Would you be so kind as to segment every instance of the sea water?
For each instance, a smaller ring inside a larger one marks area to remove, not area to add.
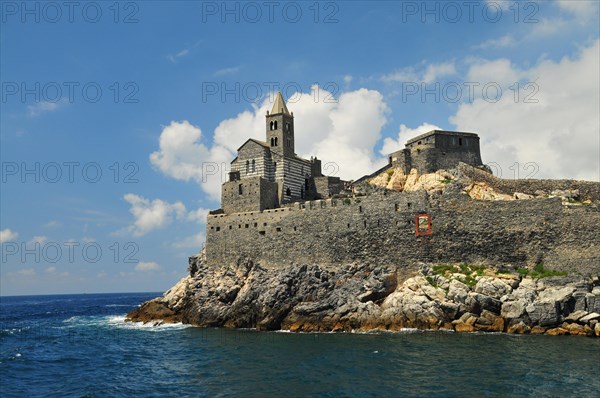
[[[162,397],[166,396],[219,397],[233,396],[248,397],[410,397],[433,396],[442,397],[523,396],[600,397],[600,339],[568,336],[523,336],[499,334],[408,331],[391,333],[292,333],[193,327],[179,324],[156,327],[124,322],[125,314],[159,293],[104,294],[0,297],[0,396],[5,397]]]

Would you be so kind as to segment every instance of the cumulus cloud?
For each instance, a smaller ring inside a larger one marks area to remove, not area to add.
[[[386,122],[387,107],[381,94],[373,90],[361,89],[343,93],[337,99],[329,92],[315,85],[309,93],[294,93],[288,102],[288,108],[294,112],[296,131],[296,152],[303,157],[317,156],[321,159],[326,173],[353,180],[386,162],[374,153],[374,146],[380,138],[381,129]],[[237,150],[248,138],[265,140],[265,114],[271,107],[274,96],[270,95],[260,106],[254,104],[252,110],[245,111],[232,118],[223,120],[214,131],[213,144],[209,147],[201,142],[204,138],[201,128],[186,121],[174,121],[162,129],[159,141],[159,150],[150,155],[150,162],[164,174],[179,180],[197,182],[213,200],[219,200],[221,184],[226,181],[229,165]]]
[[[208,213],[208,209],[200,208],[188,212],[184,204],[179,201],[172,203],[159,199],[155,199],[151,200],[129,192],[129,194],[124,195],[124,200],[131,205],[130,212],[134,217],[133,224],[114,233],[117,235],[124,235],[131,234],[135,236],[143,236],[150,232],[164,227],[172,223],[174,219],[179,220],[196,222],[200,224],[204,224]],[[94,242],[94,239],[84,237],[82,241],[89,242]]]
[[[130,211],[134,218],[134,223],[125,230],[131,233],[135,236],[142,236],[152,231],[163,227],[171,223],[174,218],[185,218],[186,214],[185,206],[180,202],[171,203],[158,199],[150,200],[134,194],[130,193],[123,197],[131,206]]]
[[[29,116],[36,117],[44,113],[50,112],[58,110],[64,101],[56,101],[52,102],[48,101],[41,101],[31,105],[27,106]]]
[[[155,262],[139,262],[135,267],[136,272],[137,271],[142,271],[142,272],[159,270],[160,268],[159,264]]]
[[[482,140],[482,155],[484,162],[498,162],[504,177],[513,178],[515,171],[508,168],[518,161],[521,172],[518,177],[533,176],[540,178],[577,178],[599,181],[599,165],[600,97],[599,93],[600,81],[599,77],[600,63],[598,56],[600,49],[600,40],[596,40],[591,46],[584,48],[574,57],[564,57],[560,61],[542,60],[528,69],[519,70],[507,60],[479,61],[470,66],[469,77],[481,81],[499,82],[503,91],[502,97],[495,103],[479,98],[472,102],[460,104],[456,114],[449,119],[459,130],[479,132]],[[508,86],[516,81],[535,83],[531,85],[521,84],[518,96]],[[530,163],[528,170],[523,170],[526,163]]]
[[[487,40],[480,44],[474,47],[477,49],[481,49],[502,48],[515,46],[516,42],[512,35],[508,34],[496,39],[491,39]]]
[[[424,123],[419,126],[413,129],[410,128],[403,124],[401,124],[398,133],[397,138],[392,138],[386,137],[384,140],[383,146],[380,152],[384,156],[396,151],[404,148],[406,141],[414,137],[428,132],[434,130],[444,130],[434,124]]]
[[[46,274],[47,273],[55,273],[57,269],[55,266],[52,266],[45,269]]]
[[[431,83],[439,80],[444,77],[454,75],[457,73],[454,62],[444,62],[440,63],[432,63],[428,64],[422,63],[416,67],[407,67],[399,69],[391,73],[381,76],[379,80],[386,83],[402,82]]]
[[[34,236],[32,239],[27,242],[27,246],[34,246],[37,244],[42,245],[49,239],[45,236]]]
[[[587,21],[594,16],[598,16],[598,5],[597,1],[590,0],[586,1],[582,0],[577,1],[569,0],[557,0],[556,3],[560,9],[568,12],[572,14],[580,20]]]
[[[0,230],[0,243],[14,241],[18,238],[19,234],[9,229],[3,229],[5,230]]]

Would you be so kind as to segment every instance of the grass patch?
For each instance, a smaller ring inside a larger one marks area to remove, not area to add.
[[[460,274],[463,276],[459,279],[468,286],[475,286],[477,282],[476,276],[482,276],[487,266],[483,265],[478,265],[462,263],[460,264],[437,264],[432,266],[433,272],[439,275],[446,277],[450,276],[450,274]]]
[[[453,180],[446,178],[443,180],[441,180],[442,185],[443,184],[447,184],[451,182]]]
[[[523,276],[529,276],[535,279],[539,279],[548,277],[559,276],[565,276],[569,274],[567,272],[550,270],[545,269],[543,263],[539,263],[534,266],[533,270],[529,270],[528,268],[517,268],[517,272]]]

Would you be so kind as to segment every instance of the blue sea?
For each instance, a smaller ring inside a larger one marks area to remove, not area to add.
[[[125,314],[159,293],[130,293],[7,297],[0,297],[0,397],[230,397],[449,397],[514,396],[598,397],[600,389],[600,339],[578,337],[517,336],[498,334],[463,334],[413,331],[364,334],[304,334],[192,327],[180,324],[154,327],[124,322]]]

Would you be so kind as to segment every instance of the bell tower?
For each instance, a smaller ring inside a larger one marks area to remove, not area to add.
[[[266,141],[272,152],[278,153],[286,157],[292,157],[295,155],[294,138],[294,118],[293,113],[289,113],[281,92],[278,92],[274,103],[271,112],[267,111],[266,118]]]

